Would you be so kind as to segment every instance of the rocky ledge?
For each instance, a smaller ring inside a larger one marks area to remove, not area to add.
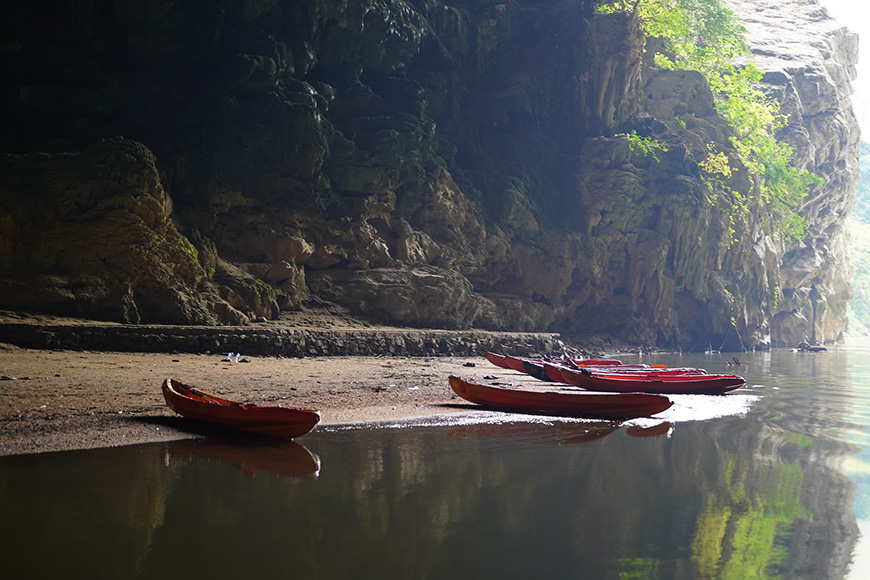
[[[329,329],[257,327],[134,325],[91,324],[87,325],[2,323],[0,327],[0,341],[23,348],[44,349],[138,352],[211,353],[232,352],[260,356],[300,357],[313,356],[482,356],[489,351],[560,356],[570,350],[557,334],[403,329]]]

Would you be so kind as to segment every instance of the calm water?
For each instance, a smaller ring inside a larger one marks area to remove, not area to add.
[[[739,355],[739,370],[725,366],[731,355],[645,356],[643,362],[739,371],[749,386],[723,397],[673,397],[677,404],[659,418],[616,424],[475,412],[445,421],[360,429],[319,428],[296,443],[276,445],[200,440],[111,449],[0,458],[0,549],[4,578],[249,578],[326,579],[563,578],[616,579],[731,578],[867,578],[870,563],[870,341],[815,354],[780,351]]]

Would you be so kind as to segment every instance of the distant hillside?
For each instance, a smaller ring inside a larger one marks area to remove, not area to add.
[[[860,160],[861,168],[860,177],[856,191],[856,199],[852,217],[852,240],[851,259],[854,270],[853,281],[853,289],[854,297],[849,305],[849,332],[865,334],[870,331],[870,142],[862,141],[860,147]]]

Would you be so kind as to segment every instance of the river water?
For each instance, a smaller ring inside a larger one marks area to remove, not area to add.
[[[870,341],[854,341],[823,353],[763,352],[738,354],[739,367],[727,365],[733,354],[635,355],[622,359],[735,372],[747,378],[747,386],[725,396],[671,396],[676,405],[658,417],[620,424],[472,411],[449,418],[362,427],[320,427],[296,443],[202,440],[0,458],[0,550],[4,578],[136,578],[437,579],[476,578],[523,579],[867,578],[870,571]]]

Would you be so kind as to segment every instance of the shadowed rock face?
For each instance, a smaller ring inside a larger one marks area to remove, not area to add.
[[[217,302],[228,320],[241,321],[245,316],[227,307],[207,282],[207,275],[196,259],[196,250],[169,220],[171,204],[160,183],[152,153],[142,145],[130,140],[116,139],[100,142],[81,153],[48,155],[39,153],[0,156],[0,172],[3,176],[0,203],[4,209],[0,249],[0,262],[5,270],[0,282],[5,307],[27,310],[46,310],[64,314],[137,323],[146,320],[165,323],[214,323]]]
[[[82,2],[48,11],[20,1],[4,6],[0,27],[0,102],[8,113],[0,123],[0,258],[0,307],[65,312],[131,322],[236,323],[328,301],[375,320],[403,325],[608,334],[630,341],[691,349],[761,347],[791,340],[805,323],[820,341],[835,339],[845,325],[845,300],[849,295],[843,219],[850,209],[857,153],[856,128],[845,98],[855,51],[851,38],[820,16],[805,20],[819,42],[793,45],[807,63],[767,76],[795,120],[788,135],[805,167],[823,174],[827,184],[805,207],[813,238],[789,248],[771,234],[758,204],[756,217],[734,224],[730,195],[708,188],[697,169],[712,142],[729,152],[728,131],[702,78],[691,72],[653,72],[645,65],[636,23],[622,15],[595,14],[590,2],[382,1],[264,0],[238,3]],[[645,156],[622,133],[633,131],[667,145],[667,151]],[[727,186],[749,194],[754,183],[738,166]],[[816,78],[837,66],[846,71],[826,84]]]

